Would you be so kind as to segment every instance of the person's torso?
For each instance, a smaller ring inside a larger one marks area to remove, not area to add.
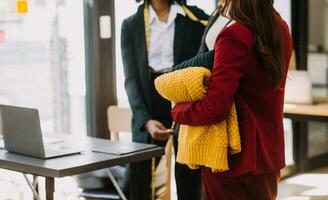
[[[128,22],[128,26],[130,26],[131,34],[131,40],[133,47],[133,53],[135,56],[135,66],[138,70],[138,75],[142,88],[143,94],[139,94],[144,96],[149,109],[151,109],[151,84],[154,84],[150,79],[149,75],[151,70],[149,60],[148,51],[146,45],[146,38],[144,16],[144,5],[140,5],[138,9],[137,13],[133,15],[126,19]],[[203,24],[192,20],[185,16],[178,14],[174,21],[174,26],[173,47],[171,44],[171,48],[173,48],[173,65],[177,64],[192,57],[196,55],[200,44],[201,38],[205,28]],[[200,11],[197,7],[187,7],[194,12],[196,10]],[[208,16],[200,16],[203,18]],[[153,41],[154,44],[157,41]],[[163,56],[164,59],[167,56]]]
[[[149,65],[152,70],[156,72],[162,72],[169,71],[174,64],[174,47],[175,25],[175,19],[180,15],[185,17],[184,11],[180,5],[176,3],[172,4],[166,21],[161,21],[157,15],[155,11],[151,5],[149,5],[149,19],[150,17],[149,23],[150,27],[149,36],[149,42],[148,57]]]
[[[245,74],[240,81],[235,97],[235,101],[237,109],[239,126],[242,142],[242,152],[236,155],[230,156],[229,163],[231,170],[224,174],[236,176],[244,174],[248,172],[261,173],[271,172],[280,169],[285,166],[284,145],[283,114],[283,107],[284,91],[287,71],[292,51],[292,43],[287,24],[281,19],[280,26],[282,32],[281,36],[282,40],[282,61],[284,72],[284,76],[279,89],[275,89],[269,76],[258,59],[253,50],[249,54],[245,60]],[[236,26],[240,27],[240,34],[243,34],[243,29],[248,29],[239,23],[236,23],[230,26]],[[254,48],[253,38],[249,45]]]

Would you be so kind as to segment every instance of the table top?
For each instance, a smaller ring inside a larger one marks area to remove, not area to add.
[[[77,139],[74,137],[68,137],[66,143],[80,147],[84,149],[83,153],[48,159],[40,159],[17,154],[7,152],[6,150],[0,150],[0,168],[41,176],[50,177],[61,177],[70,176],[110,167],[117,165],[140,161],[162,156],[165,153],[163,148],[159,147],[152,148],[128,154],[124,155],[119,155],[100,153],[92,152],[92,148],[98,146],[102,146],[110,144],[112,141],[87,137],[81,137]]]
[[[285,104],[284,107],[284,114],[286,118],[304,119],[311,120],[311,119],[315,120],[319,120],[328,121],[328,98],[316,97],[314,99],[315,103],[313,104]]]

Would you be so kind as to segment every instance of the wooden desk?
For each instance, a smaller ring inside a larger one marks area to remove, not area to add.
[[[284,109],[284,116],[287,118],[303,120],[325,121],[328,121],[328,98],[320,98],[316,97],[315,100],[316,103],[312,105],[308,105],[304,104],[305,105],[299,104],[285,104]]]
[[[311,121],[328,122],[328,98],[321,98],[315,97],[314,100],[316,103],[312,105],[289,104],[285,104],[284,109],[284,117],[292,120],[293,134],[293,151],[296,169],[296,172],[301,172],[328,164],[328,154],[326,154],[309,158],[308,153],[309,144],[308,143],[308,135],[312,133],[308,133],[308,122]]]
[[[93,147],[98,146],[110,145],[112,141],[87,137],[81,137],[77,139],[72,138],[67,140],[67,144],[75,144],[82,147],[86,150],[80,154],[71,155],[67,156],[49,159],[41,159],[10,153],[4,150],[0,150],[0,168],[6,169],[38,176],[42,176],[46,178],[46,193],[47,199],[52,200],[53,198],[55,177],[62,177],[75,175],[88,172],[111,167],[117,165],[118,165],[145,160],[164,155],[164,149],[160,147],[151,148],[125,155],[117,155],[101,153],[96,153],[91,151]]]

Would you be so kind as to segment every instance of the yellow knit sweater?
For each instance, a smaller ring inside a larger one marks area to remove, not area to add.
[[[188,165],[192,169],[196,169],[200,166],[203,166],[211,168],[213,172],[222,172],[228,170],[228,152],[231,154],[235,154],[241,152],[241,144],[238,125],[237,115],[235,105],[233,105],[226,120],[216,124],[205,126],[195,126],[181,125],[179,133],[177,162]],[[192,102],[205,98],[207,91],[206,85],[204,87],[204,82],[209,79],[211,74],[210,71],[202,67],[191,67],[188,68],[165,74],[159,77],[155,81],[155,86],[160,95],[174,103]]]

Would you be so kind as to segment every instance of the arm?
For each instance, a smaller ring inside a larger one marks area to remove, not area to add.
[[[152,118],[147,108],[143,94],[141,90],[141,85],[137,69],[135,63],[136,63],[135,56],[133,49],[133,45],[132,36],[133,32],[130,31],[126,21],[124,21],[122,25],[121,38],[121,47],[123,64],[124,68],[125,80],[124,84],[132,111],[137,124],[140,129],[143,129],[146,122]]]
[[[218,123],[224,120],[229,112],[233,103],[233,100],[241,79],[245,75],[246,60],[251,48],[246,43],[244,37],[248,37],[246,40],[252,40],[251,32],[247,32],[246,36],[241,36],[241,34],[230,28],[226,28],[219,36],[215,46],[215,52],[214,67],[212,74],[211,81],[208,86],[208,93],[204,100],[191,103],[178,104],[172,109],[171,114],[173,118],[177,123],[197,126],[200,125],[206,125]]]
[[[190,67],[196,67],[194,66],[200,67],[204,67],[210,70],[212,70],[213,66],[214,56],[214,52],[213,50],[208,52],[199,54],[194,57],[179,64],[173,67],[172,71],[174,71],[187,68]]]

